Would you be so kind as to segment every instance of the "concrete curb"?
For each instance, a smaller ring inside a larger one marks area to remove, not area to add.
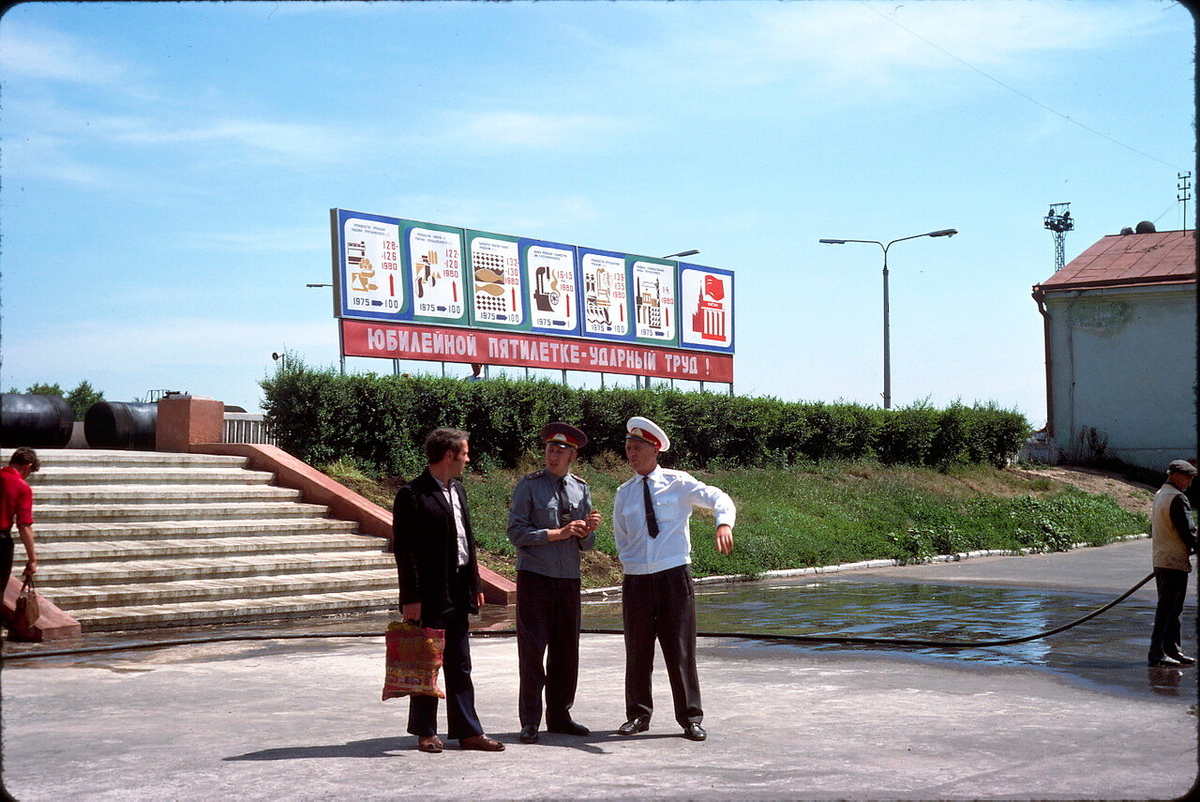
[[[745,574],[708,576],[694,579],[695,584],[720,584],[805,576],[877,568],[884,568],[935,563],[956,562],[973,558],[995,556],[1025,556],[1037,553],[1048,553],[1041,549],[1025,548],[1018,550],[980,550],[961,553],[933,556],[922,560],[910,561],[895,559],[880,559],[833,565],[771,571],[756,575]],[[621,585],[595,589],[583,589],[581,596],[598,596],[621,595]],[[1116,537],[1113,543],[1150,538],[1149,533]],[[1086,543],[1074,543],[1066,551],[1094,547]]]

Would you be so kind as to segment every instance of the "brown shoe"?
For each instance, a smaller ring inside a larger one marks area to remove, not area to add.
[[[443,751],[444,745],[438,736],[422,736],[418,738],[418,750],[423,752],[432,753],[439,753]]]
[[[505,747],[504,744],[483,734],[482,734],[458,740],[460,749],[493,752],[504,751]]]

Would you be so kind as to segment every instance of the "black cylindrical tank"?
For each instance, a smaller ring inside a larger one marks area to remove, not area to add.
[[[30,394],[4,393],[0,399],[0,446],[7,447],[27,446],[33,448],[64,448],[70,440],[74,419],[74,412],[69,403],[61,396]]]
[[[156,441],[157,404],[147,403],[105,401],[94,404],[85,415],[84,428],[86,440],[91,448],[102,449],[154,450]]]

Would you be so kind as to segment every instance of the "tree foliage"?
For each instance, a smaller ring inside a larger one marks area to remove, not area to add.
[[[87,410],[93,405],[104,400],[104,393],[97,390],[86,380],[82,380],[76,387],[69,392],[65,392],[59,384],[34,383],[22,391],[14,388],[9,392],[16,393],[23,392],[27,394],[49,395],[63,397],[73,409],[75,420],[80,421],[84,420]]]

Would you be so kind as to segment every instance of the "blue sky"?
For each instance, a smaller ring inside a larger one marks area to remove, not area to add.
[[[331,279],[328,209],[336,207],[655,256],[698,247],[696,260],[737,274],[736,391],[785,399],[882,403],[881,251],[873,245],[818,245],[820,237],[888,240],[951,226],[958,237],[901,242],[890,250],[894,404],[994,401],[1045,423],[1042,324],[1029,288],[1053,273],[1053,238],[1041,224],[1050,202],[1069,202],[1078,227],[1066,237],[1068,260],[1104,235],[1149,219],[1163,231],[1183,227],[1175,176],[1194,167],[1193,21],[1186,9],[1172,2],[748,2],[276,3],[27,3],[0,17],[0,286],[3,388],[87,379],[111,400],[131,400],[157,388],[188,391],[256,409],[273,351],[290,349],[315,366],[337,363],[337,340],[329,290],[304,287]],[[391,372],[391,362],[350,358],[349,370]],[[404,370],[441,372],[438,364],[405,363]],[[595,387],[596,376],[580,373],[570,384]]]

